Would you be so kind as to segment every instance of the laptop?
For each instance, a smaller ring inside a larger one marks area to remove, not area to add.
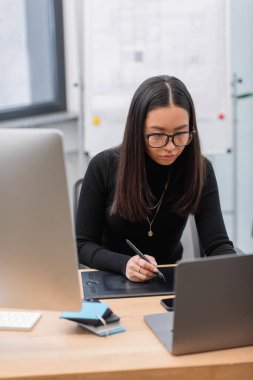
[[[181,262],[177,266],[175,272],[175,292],[174,311],[161,314],[145,315],[144,318],[146,322],[170,353],[174,355],[186,354],[216,350],[251,345],[253,344],[253,254],[247,255],[227,255]]]
[[[170,266],[168,267],[160,267],[159,269],[164,275],[166,282],[163,281],[156,277],[150,281],[137,283],[129,280],[123,275],[111,272],[103,271],[87,271],[81,272],[84,298],[87,299],[117,298],[130,297],[146,296],[165,295],[174,294],[174,266]]]

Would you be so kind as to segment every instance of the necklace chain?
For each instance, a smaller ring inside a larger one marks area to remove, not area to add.
[[[161,197],[157,204],[149,208],[152,210],[154,210],[159,206],[161,199]]]
[[[158,202],[152,209],[156,209],[155,213],[151,221],[150,220],[148,216],[147,219],[149,226],[149,230],[147,234],[150,237],[152,237],[154,234],[152,230],[152,224],[153,224],[161,206],[164,196],[168,186],[169,181],[169,177],[165,185],[164,190],[161,196],[159,201]]]

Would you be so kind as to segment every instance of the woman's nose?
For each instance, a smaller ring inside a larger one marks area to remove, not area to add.
[[[167,144],[164,146],[164,148],[171,151],[172,150],[176,147],[173,142],[172,139],[172,137],[169,137],[168,140]]]

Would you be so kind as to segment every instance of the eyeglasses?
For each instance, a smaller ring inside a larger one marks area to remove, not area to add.
[[[144,132],[144,134],[147,139],[149,147],[156,148],[160,148],[165,146],[168,144],[170,137],[174,146],[181,147],[186,146],[190,144],[196,131],[190,131],[188,132],[179,132],[172,135],[167,134],[163,133],[151,133],[149,134]]]

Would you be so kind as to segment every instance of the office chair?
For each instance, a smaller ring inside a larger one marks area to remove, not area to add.
[[[74,223],[76,220],[77,214],[78,204],[80,193],[81,188],[83,181],[83,179],[81,178],[76,181],[73,188],[73,211]]]
[[[80,179],[79,179],[74,183],[73,192],[73,215],[74,225],[76,222],[77,213],[79,198],[81,189],[83,181],[83,178]],[[84,265],[80,263],[79,264],[79,269],[86,269],[90,267]]]
[[[181,238],[181,242],[183,246],[184,251],[183,252],[183,259],[202,257],[205,256],[199,240],[199,238],[195,221],[194,216],[190,215],[188,218],[186,226],[183,232],[183,234]]]
[[[183,246],[184,250],[183,255],[183,259],[205,257],[205,255],[200,243],[194,216],[190,215],[187,222],[186,226],[181,239],[181,242]],[[234,247],[235,250],[238,255],[245,254],[240,248],[236,247]]]

